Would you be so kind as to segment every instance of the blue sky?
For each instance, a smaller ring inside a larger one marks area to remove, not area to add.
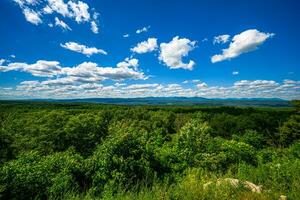
[[[199,96],[211,98],[243,97],[258,97],[294,99],[300,98],[299,62],[300,30],[300,2],[295,0],[235,1],[207,0],[171,0],[131,0],[123,1],[101,0],[0,0],[0,32],[0,99],[38,98],[76,98],[99,97],[133,97],[156,96]]]

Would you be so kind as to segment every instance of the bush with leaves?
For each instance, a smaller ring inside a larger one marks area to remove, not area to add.
[[[134,186],[138,183],[143,183],[147,184],[147,182],[152,180],[155,174],[154,167],[155,163],[153,159],[153,154],[147,148],[147,143],[149,138],[147,133],[129,126],[119,125],[117,123],[114,129],[114,134],[109,135],[103,144],[99,145],[95,152],[87,161],[89,170],[88,173],[93,182],[92,185],[91,192],[97,194],[101,194],[108,188],[112,189],[111,193],[115,191],[122,186],[124,190]]]
[[[246,130],[244,134],[242,135],[233,135],[232,138],[237,141],[243,142],[249,144],[257,149],[259,149],[263,148],[264,142],[264,137],[263,135],[258,133],[257,131],[253,130]]]
[[[279,128],[280,136],[279,134],[280,139],[280,143],[284,146],[287,146],[293,143],[293,141],[298,140],[300,139],[300,115],[293,115]]]
[[[186,162],[187,166],[192,166],[195,161],[201,152],[202,153],[206,151],[206,146],[210,139],[210,135],[211,129],[207,123],[205,122],[200,122],[196,120],[191,120],[191,121],[186,124],[186,125],[182,127],[178,134],[175,137],[173,142],[175,150],[175,151],[181,162]]]
[[[76,191],[80,191],[79,188],[84,182],[83,175],[83,159],[72,150],[70,150],[65,152],[57,153],[47,156],[42,156],[36,152],[29,152],[19,157],[15,160],[5,163],[0,170],[0,183],[1,191],[0,198],[5,199],[31,199],[62,198],[66,192]]]

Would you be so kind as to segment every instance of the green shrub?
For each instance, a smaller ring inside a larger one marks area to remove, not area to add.
[[[238,141],[246,143],[256,148],[256,149],[260,149],[263,148],[264,142],[264,138],[262,134],[257,133],[257,131],[253,130],[246,130],[244,134],[242,135],[233,135],[233,139]]]
[[[47,156],[42,156],[35,152],[28,152],[27,154],[21,155],[18,159],[8,162],[1,168],[0,175],[0,183],[2,190],[1,197],[5,199],[30,199],[52,197],[61,197],[61,195],[68,191],[74,190],[78,190],[79,184],[76,179],[76,178],[81,176],[83,168],[82,163],[82,158],[71,151],[66,151],[68,152],[57,153]]]
[[[119,188],[119,186],[125,189],[129,188],[140,182],[147,182],[152,180],[155,175],[152,164],[152,155],[154,155],[147,151],[147,138],[144,138],[147,134],[138,132],[128,126],[127,129],[120,129],[115,135],[111,135],[103,144],[99,145],[93,156],[88,161],[89,176],[91,176],[93,181],[92,192],[96,194],[101,194],[107,188],[113,189],[112,193]]]
[[[286,121],[279,129],[280,135],[280,141],[283,146],[287,146],[293,143],[293,141],[298,140],[300,139],[300,115],[294,115],[290,117],[288,121]]]

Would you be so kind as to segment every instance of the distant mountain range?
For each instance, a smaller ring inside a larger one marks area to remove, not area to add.
[[[198,97],[145,97],[143,98],[94,98],[72,99],[39,99],[27,100],[30,101],[50,102],[81,103],[96,103],[109,104],[140,105],[206,105],[227,106],[260,106],[283,107],[290,107],[291,105],[289,101],[277,98],[226,98],[222,99],[218,98],[211,98],[213,99]]]

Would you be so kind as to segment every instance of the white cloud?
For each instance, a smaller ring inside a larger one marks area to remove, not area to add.
[[[42,23],[42,21],[40,17],[40,14],[28,8],[24,8],[26,9],[23,9],[23,12],[25,17],[27,21],[35,25],[37,25],[41,23]]]
[[[68,30],[71,31],[72,30],[65,22],[61,20],[56,17],[55,18],[55,25],[60,27],[64,30]]]
[[[58,19],[56,15],[58,14],[64,17],[64,18],[68,18],[76,21],[78,24],[83,23],[90,22],[91,26],[91,30],[95,33],[99,32],[97,21],[98,23],[98,17],[99,13],[92,9],[92,16],[89,10],[89,5],[83,1],[73,0],[68,0],[66,3],[65,0],[13,0],[18,4],[22,10],[27,21],[33,24],[37,25],[43,23],[41,17],[44,15],[54,15]],[[65,30],[72,30],[64,22],[60,20],[56,20],[56,25],[61,27]],[[48,20],[46,24],[50,24]],[[50,27],[54,27],[51,24]]]
[[[138,65],[139,67],[139,63],[138,59],[133,58],[129,59],[131,58],[125,58],[125,60],[121,62],[120,61],[117,65],[117,67],[121,68],[125,68],[132,67],[135,69],[137,69]]]
[[[61,70],[61,68],[58,61],[52,61],[38,60],[37,62],[33,64],[21,63],[17,62],[8,64],[7,66],[0,66],[0,71],[6,72],[9,71],[21,71],[25,72],[30,73],[34,76],[45,77],[52,77],[59,74]]]
[[[196,79],[195,79],[190,82],[195,83],[197,83],[202,82],[200,80]]]
[[[98,34],[99,32],[98,23],[98,19],[99,13],[98,12],[94,12],[93,17],[93,21],[91,23],[91,29],[93,33]]]
[[[124,34],[123,37],[125,38],[127,38],[131,35],[127,34]]]
[[[153,88],[159,86],[159,84],[131,84],[133,85],[129,85],[129,86],[125,88],[129,89],[136,90]]]
[[[4,63],[7,61],[4,59],[0,59],[0,66]]]
[[[41,1],[39,0],[12,0],[18,4],[20,5],[18,6],[31,5],[35,5],[39,3]]]
[[[90,56],[94,54],[100,54],[107,55],[107,52],[101,49],[97,49],[96,47],[88,47],[84,45],[76,43],[77,42],[68,42],[64,44],[60,44],[60,46],[66,49],[80,53],[87,55],[85,56]]]
[[[199,83],[202,81],[198,79],[194,79],[192,80],[186,80],[182,82],[183,84],[192,83],[197,84],[195,83]]]
[[[72,16],[76,19],[74,20],[78,23],[91,21],[90,20],[90,15],[88,10],[89,8],[89,6],[85,3],[81,1],[78,1],[78,3],[72,2],[74,1],[69,1],[68,4],[72,12],[71,16]]]
[[[254,90],[256,91],[260,90],[264,90],[274,88],[280,85],[276,82],[272,80],[253,80],[255,81],[247,80],[242,80],[234,83],[234,87],[237,89],[242,89],[247,91],[250,92]]]
[[[135,31],[137,32],[135,33],[139,34],[144,32],[148,32],[149,28],[151,27],[149,26],[145,27],[144,27]]]
[[[102,72],[102,67],[88,63],[82,63],[81,65],[74,67],[76,72],[74,75],[45,81],[25,81],[20,83],[16,89],[10,88],[0,88],[0,98],[4,98],[10,97],[14,98],[28,96],[26,97],[35,98],[39,97],[44,98],[77,98],[100,97],[120,97],[124,98],[133,97],[168,97],[175,96],[194,97],[217,98],[270,98],[299,99],[300,95],[300,81],[292,80],[284,80],[281,84],[271,80],[244,80],[238,81],[228,86],[209,86],[205,83],[198,84],[189,88],[183,87],[179,84],[175,83],[163,84],[156,83],[128,84],[118,82],[112,85],[103,86],[96,81],[108,78],[102,74],[108,75]],[[101,72],[99,76],[98,72]]]
[[[214,37],[213,44],[224,44],[228,42],[230,37],[230,35],[224,34],[226,35],[222,35],[216,36]]]
[[[51,8],[51,6],[50,8],[47,4],[43,9],[43,13],[46,14],[52,14],[53,12],[53,10]]]
[[[207,88],[209,86],[207,84],[203,82],[204,83],[197,84],[197,86],[196,84],[197,88],[201,89],[202,88]]]
[[[137,61],[127,60],[128,65],[126,66],[118,64],[117,67],[100,67],[95,63],[89,62],[85,62],[75,67],[69,68],[71,67],[66,67],[62,69],[62,74],[63,74],[70,77],[78,77],[86,79],[87,78],[92,78],[96,80],[99,79],[105,80],[106,79],[116,80],[133,79],[146,79],[145,75],[137,69],[138,66]]]
[[[233,70],[232,75],[238,75],[239,73],[239,71],[234,71]]]
[[[157,49],[158,45],[157,44],[157,39],[155,38],[148,38],[148,40],[137,44],[137,46],[133,48],[131,48],[131,51],[136,53],[141,54],[149,52],[151,52]]]
[[[61,67],[58,61],[50,61],[40,60],[33,64],[21,63],[11,63],[6,66],[0,66],[0,72],[16,71],[20,71],[32,74],[33,76],[44,77],[58,77],[55,79],[51,79],[46,81],[40,82],[44,85],[68,85],[77,83],[93,83],[101,81],[108,79],[113,80],[138,79],[147,79],[143,72],[138,69],[139,64],[137,59],[131,58],[133,59],[126,58],[123,62],[118,63],[116,67],[102,67],[95,63],[91,62],[84,62],[74,67]]]
[[[267,33],[259,32],[259,31],[255,29],[251,29],[243,32],[239,34],[234,36],[229,46],[229,48],[225,49],[222,50],[222,54],[218,54],[211,57],[211,62],[214,63],[219,62],[224,60],[228,60],[237,57],[242,54],[257,49],[258,46],[262,44],[269,38],[273,37],[275,33]]]
[[[53,13],[51,12],[55,12],[59,14],[60,14],[65,17],[70,17],[71,15],[70,11],[67,4],[62,0],[48,0],[48,8],[46,10],[48,14]]]
[[[99,32],[98,26],[97,25],[95,21],[92,21],[91,24],[91,29],[93,33],[98,34]]]
[[[187,63],[183,63],[182,58],[183,57],[187,56],[189,52],[193,50],[195,47],[196,41],[190,41],[189,39],[185,38],[180,39],[178,38],[180,37],[176,36],[168,43],[161,43],[160,46],[160,51],[159,60],[164,62],[165,64],[166,65],[172,69],[178,69],[180,68],[185,69],[192,70],[195,64],[196,63],[192,60],[191,60]]]

